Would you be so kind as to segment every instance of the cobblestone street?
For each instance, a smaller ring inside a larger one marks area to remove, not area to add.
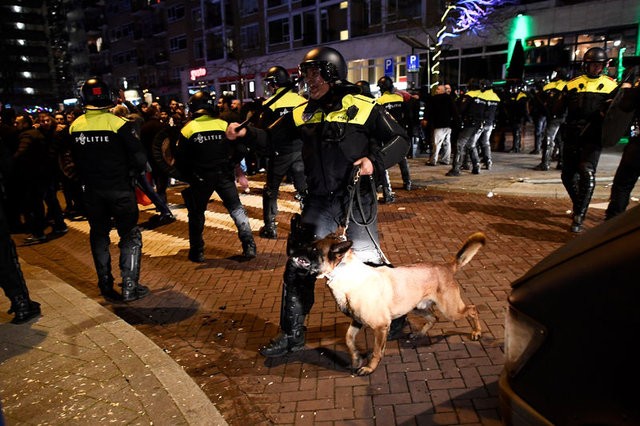
[[[549,197],[515,197],[425,188],[416,178],[417,188],[411,192],[397,190],[398,202],[379,206],[382,249],[393,264],[450,259],[472,232],[483,231],[489,242],[458,275],[466,299],[477,305],[484,333],[478,342],[470,341],[468,321],[437,323],[426,338],[412,334],[422,328],[421,317],[411,316],[403,339],[387,343],[386,355],[380,367],[370,377],[354,377],[348,368],[348,356],[344,336],[350,320],[339,311],[323,280],[316,282],[316,302],[309,317],[306,350],[278,359],[264,359],[256,350],[277,333],[288,220],[297,208],[290,185],[285,187],[278,228],[279,240],[257,239],[258,258],[250,262],[240,261],[241,248],[231,221],[217,198],[211,201],[207,215],[205,264],[198,265],[187,261],[188,244],[186,214],[179,195],[180,185],[170,188],[170,198],[178,221],[153,230],[144,230],[142,281],[154,291],[150,297],[128,305],[104,303],[98,292],[88,245],[88,223],[70,222],[71,231],[63,237],[41,245],[18,248],[24,261],[48,270],[109,309],[154,341],[195,380],[230,424],[351,424],[356,425],[499,424],[497,382],[503,359],[503,317],[510,282],[573,236],[567,232],[566,199]],[[261,175],[252,177],[252,193],[241,196],[252,220],[254,232],[261,226]],[[603,210],[591,209],[586,227],[593,227],[603,218]],[[373,336],[368,330],[360,336],[359,346],[371,348]],[[154,212],[148,208],[141,213],[142,225]]]

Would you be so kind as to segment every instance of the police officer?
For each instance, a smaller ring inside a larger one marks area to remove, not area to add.
[[[483,128],[486,101],[480,97],[481,93],[479,82],[475,79],[471,79],[468,84],[469,91],[464,94],[461,100],[459,109],[462,122],[462,129],[458,135],[452,168],[445,176],[459,176],[465,153],[470,155],[472,163],[472,174],[479,174],[479,156],[477,151],[476,144]]]
[[[405,130],[375,101],[361,95],[358,87],[346,81],[347,65],[339,51],[329,47],[318,47],[308,52],[298,67],[308,90],[309,101],[299,106],[272,126],[269,133],[250,127],[238,130],[237,123],[230,124],[227,134],[230,139],[240,138],[261,145],[266,145],[270,134],[284,133],[303,140],[302,155],[309,190],[301,216],[292,222],[291,246],[303,245],[332,232],[340,225],[348,222],[347,237],[354,242],[353,249],[362,260],[380,264],[383,258],[379,249],[377,223],[373,210],[376,202],[375,186],[372,181],[374,172],[379,175],[406,156],[409,144]],[[281,333],[259,351],[263,356],[272,357],[303,349],[305,342],[305,320],[314,302],[315,275],[298,268],[290,258],[285,269],[280,321]],[[349,187],[353,184],[354,167],[359,167],[360,208],[354,207],[350,218],[346,217],[351,200]],[[392,323],[392,332],[402,328],[405,317]]]
[[[394,83],[392,78],[388,76],[382,76],[377,83],[381,95],[376,101],[381,105],[389,112],[392,116],[405,130],[409,131],[409,111],[402,95],[396,93]],[[399,162],[403,184],[403,188],[408,191],[412,189],[412,185],[408,163],[406,157]],[[386,177],[386,181],[383,185],[384,198],[384,202],[393,202],[393,195],[391,191],[391,187],[387,172]]]
[[[559,130],[566,117],[566,108],[563,104],[563,99],[562,94],[567,82],[567,78],[566,73],[561,70],[557,70],[551,81],[543,86],[541,97],[544,113],[546,116],[546,125],[542,142],[542,150],[541,163],[534,168],[535,170],[548,171],[550,168],[550,164]],[[560,159],[558,165],[562,165]]]
[[[602,148],[601,139],[601,131],[603,118],[614,91],[617,87],[617,83],[609,77],[602,74],[608,59],[604,49],[597,47],[588,49],[583,56],[583,74],[567,82],[564,101],[567,111],[567,117],[564,126],[565,131],[563,161],[561,177],[563,184],[573,203],[573,219],[570,229],[573,233],[581,232],[583,228],[583,223],[595,186],[595,180],[596,170]]]
[[[10,155],[4,141],[0,138],[0,286],[11,303],[11,307],[8,313],[13,313],[14,317],[11,322],[15,324],[20,324],[28,321],[40,315],[41,311],[40,304],[30,299],[29,293],[22,273],[15,245],[10,234],[9,224],[5,212],[5,205],[4,190],[6,182],[5,178],[9,175],[11,164]]]
[[[101,78],[90,78],[82,85],[81,92],[86,113],[75,120],[69,128],[71,155],[83,188],[83,199],[90,228],[90,244],[98,279],[98,284],[101,294],[108,299],[116,299],[120,297],[113,289],[114,279],[111,272],[110,239],[109,234],[112,227],[112,217],[119,236],[120,259],[119,263],[122,280],[122,299],[126,302],[137,300],[148,295],[149,289],[138,282],[140,269],[142,242],[141,233],[137,225],[139,214],[135,193],[135,177],[143,171],[147,161],[143,146],[137,137],[132,123],[109,112],[113,103],[108,85]]]
[[[507,117],[512,131],[513,143],[511,150],[508,152],[519,153],[522,148],[522,130],[525,122],[529,117],[529,97],[520,84],[515,84],[510,87],[508,99],[507,97],[506,106]]]
[[[256,247],[246,211],[240,201],[236,188],[234,171],[235,165],[244,154],[235,149],[225,135],[227,123],[218,116],[218,111],[215,105],[215,96],[206,91],[202,90],[192,95],[188,103],[191,119],[182,129],[178,146],[176,167],[190,184],[182,193],[188,212],[189,236],[190,248],[188,258],[193,262],[200,263],[204,262],[204,245],[203,234],[207,204],[213,192],[217,192],[238,229],[238,235],[243,248],[242,256],[246,259],[256,258]]]
[[[273,239],[277,238],[276,216],[278,211],[277,204],[280,184],[285,176],[289,173],[291,177],[298,196],[302,203],[307,191],[307,186],[301,152],[302,142],[299,138],[291,139],[285,135],[274,135],[270,140],[271,144],[268,148],[269,160],[267,168],[267,175],[263,193],[263,211],[264,225],[260,230],[259,235],[263,238]],[[279,118],[291,112],[293,108],[305,102],[304,98],[296,93],[289,90],[288,86],[292,84],[287,70],[280,66],[272,66],[267,72],[265,79],[266,84],[273,95],[264,101],[266,105],[275,97],[280,95],[283,90],[287,92],[263,110],[257,126],[265,130]]]
[[[496,117],[497,111],[501,100],[497,94],[493,91],[492,85],[489,80],[480,80],[480,92],[477,97],[484,102],[485,106],[483,115],[482,126],[478,139],[485,169],[490,170],[492,166],[491,135],[495,127]]]
[[[624,212],[629,204],[630,196],[633,189],[640,176],[640,79],[632,87],[630,83],[623,83],[624,87],[621,100],[621,105],[627,111],[633,111],[633,117],[631,125],[628,144],[625,147],[618,167],[616,171],[611,189],[611,194],[605,217],[608,220]]]

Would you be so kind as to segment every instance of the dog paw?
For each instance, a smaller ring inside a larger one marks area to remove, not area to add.
[[[481,336],[481,332],[472,332],[470,338],[471,336],[471,340],[476,341],[478,341],[479,340]]]
[[[360,368],[357,371],[357,375],[360,376],[364,376],[369,375],[375,370],[367,366],[365,366]]]
[[[351,366],[352,370],[357,372],[364,363],[364,359],[361,357],[356,358],[352,359],[352,363]]]

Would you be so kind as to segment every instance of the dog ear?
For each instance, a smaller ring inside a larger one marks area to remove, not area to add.
[[[336,254],[341,255],[345,253],[350,249],[353,244],[353,242],[349,240],[345,241],[342,241],[331,245],[331,247],[330,252]]]

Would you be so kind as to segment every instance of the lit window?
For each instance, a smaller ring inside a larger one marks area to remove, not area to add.
[[[25,29],[25,24],[20,22],[15,24],[17,29],[21,30]]]
[[[32,77],[32,73],[27,71],[23,72],[22,73],[23,77],[27,78],[31,78]]]
[[[348,40],[349,38],[349,34],[348,30],[343,30],[341,31],[340,32],[340,40]]]
[[[21,56],[21,60],[24,62],[28,62],[30,60],[25,56]]]
[[[23,8],[20,6],[13,6],[13,11],[17,13],[21,13],[23,12]]]
[[[35,94],[35,89],[30,87],[26,87],[25,86],[24,91],[26,94],[31,94],[29,95]]]
[[[19,39],[18,38],[17,42],[20,46],[24,46],[25,44],[25,40]]]

